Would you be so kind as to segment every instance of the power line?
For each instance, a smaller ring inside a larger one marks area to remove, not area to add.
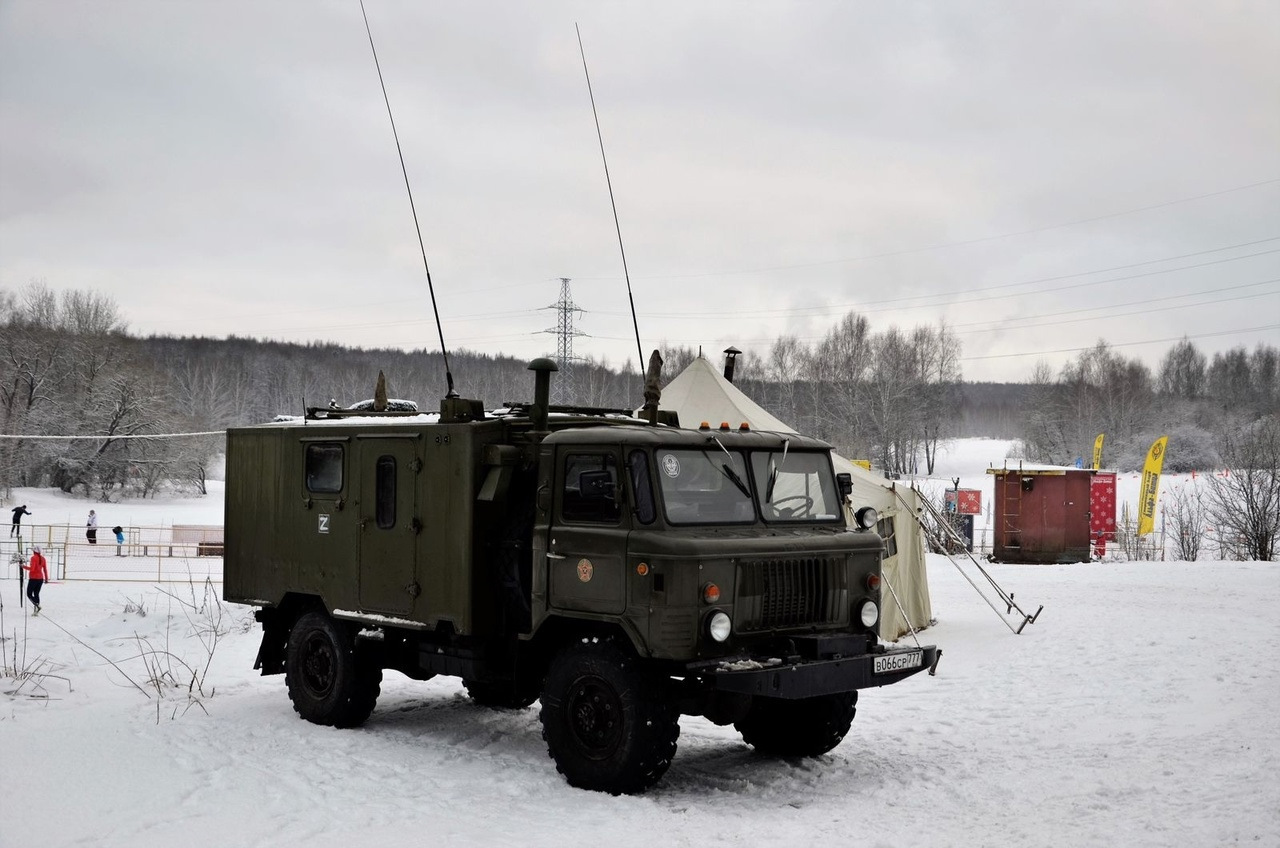
[[[937,245],[889,253],[871,255],[844,260],[834,260],[777,267],[753,272],[721,271],[687,275],[640,276],[636,279],[690,279],[699,277],[724,276],[740,273],[759,273],[797,268],[812,267],[939,249],[944,247],[1008,237],[1025,233],[1011,233],[974,240]],[[1280,237],[1272,237],[1263,239],[1201,251],[1106,268],[1055,277],[1044,278],[971,291],[979,291],[1051,281],[1090,274],[1129,269],[1143,265],[1186,258],[1274,241]],[[1280,177],[1238,187],[1168,202],[1125,212],[1112,213],[1073,223],[1099,220],[1163,207],[1280,182]],[[390,326],[398,324],[424,323],[427,319],[394,322],[332,325],[313,327],[290,328],[292,332],[352,327]],[[338,311],[349,313],[353,307],[328,307],[268,313],[273,317],[288,315]],[[470,289],[471,293],[495,291],[536,285],[546,280],[533,281]],[[499,317],[520,313],[506,311],[494,313],[476,313],[465,316],[452,316],[449,320],[465,318]],[[362,308],[403,305],[408,299],[400,299],[372,304],[356,305]],[[885,303],[944,296],[939,294],[925,294],[909,296],[881,302]],[[823,309],[820,307],[798,307],[794,310],[771,311],[763,314],[798,314],[805,310]],[[693,314],[649,313],[640,313],[646,317],[701,317]],[[234,315],[214,316],[211,320],[231,319],[244,320],[247,316],[242,311]],[[579,279],[593,280],[616,279],[615,277],[579,277]],[[603,311],[598,314],[621,315],[626,313]],[[1062,224],[1041,229],[1050,229],[1073,225]],[[735,313],[747,316],[758,314],[753,313]],[[175,322],[157,322],[161,325]]]
[[[1162,339],[1111,345],[1118,347],[1180,340],[1185,337],[1194,338],[1239,334],[1280,328],[1280,325],[1268,325],[1262,327],[1246,328],[1178,337],[1169,339]],[[747,337],[735,340],[737,344],[767,344],[777,341],[777,337]],[[696,344],[704,342],[705,338],[682,337],[678,338],[665,337],[663,341],[670,344]],[[1032,351],[1025,353],[1007,354],[973,357],[960,357],[964,359],[998,358],[1002,356],[1026,356],[1060,351]],[[816,342],[826,338],[826,334],[806,336],[794,336],[795,340],[801,342]],[[615,341],[626,341],[627,337],[594,336],[594,338]],[[1083,350],[1090,348],[1068,349],[1068,351]]]
[[[1180,198],[1146,206],[1030,229],[919,247],[839,259],[735,271],[706,272],[697,274],[649,276],[637,279],[689,279],[740,274],[753,274],[833,265],[921,253],[1032,234],[1115,218],[1163,208],[1278,183],[1280,178],[1274,178],[1189,197]]]
[[[1058,326],[1067,324],[1087,322],[1102,322],[1114,319],[1196,307],[1201,307],[1280,294],[1280,292],[1263,292],[1256,294],[1225,298],[1209,302],[1201,302],[1160,307],[1149,309],[1143,309],[1103,316],[1073,318],[1062,320],[1054,320],[1036,324],[1022,324],[1019,319],[1008,319],[1002,322],[995,322],[995,326],[985,329],[959,331],[958,334],[991,333],[1002,329],[1019,330]],[[1051,316],[1035,316],[1039,317],[1053,317]]]
[[[1277,292],[1265,292],[1209,301],[1140,310],[1136,312],[1062,320],[1062,316],[1137,306],[1190,297],[1215,294],[1279,282],[1280,277],[1259,282],[1225,287],[1216,289],[1122,303],[1056,312],[1047,314],[1014,317],[1006,319],[950,324],[949,328],[958,333],[965,334],[980,332],[989,332],[1006,326],[1012,322],[1019,322],[1018,329],[1084,321],[1102,321],[1117,317],[1228,302],[1277,294]],[[1055,319],[1047,324],[1024,324],[1020,322],[1037,320],[1043,318]],[[960,327],[976,327],[979,329],[959,330]]]
[[[995,285],[876,300],[876,305],[859,309],[867,314],[904,309],[936,307],[942,303],[926,303],[913,306],[898,306],[911,301],[942,298],[949,302],[959,297],[1065,280],[1190,258],[1277,241],[1280,236],[1109,267]],[[772,310],[723,311],[715,315],[700,313],[639,313],[644,317],[678,320],[720,321],[759,317],[792,316],[817,316],[859,308],[860,304],[846,303],[823,306],[809,306]],[[1280,253],[1279,248],[1173,268],[1158,269],[1142,273],[1000,296],[1017,297],[1049,293],[1194,269]],[[361,329],[417,325],[429,321],[425,318],[390,321],[307,326],[290,328],[284,332],[313,332],[337,329]],[[452,325],[458,321],[528,316],[530,310],[504,310],[495,312],[471,313],[447,317],[444,321]],[[630,313],[602,310],[595,313],[601,315],[624,316]]]
[[[1280,329],[1280,324],[1272,324],[1258,327],[1244,328],[1209,333],[1191,334],[1185,334],[1180,336],[1134,342],[1118,343],[1107,342],[1108,346],[1113,348],[1139,346],[1143,345],[1176,342],[1185,339],[1193,339],[1204,338]],[[960,361],[971,361],[1031,356],[1061,353],[1074,353],[1092,349],[1094,345],[1084,347],[1050,350],[1042,350],[1018,353],[996,354],[977,356],[960,357]]]
[[[877,300],[875,307],[865,307],[859,310],[868,313],[918,308],[931,308],[949,303],[957,297],[999,291],[1015,287],[1070,279],[1202,255],[1277,240],[1279,236],[1260,241],[1107,268],[984,287],[950,290],[944,293],[916,295]],[[1280,252],[1278,248],[1250,254],[1171,268],[1161,269],[1130,275],[997,296],[1002,297],[1018,297],[1055,292],[1200,268],[1273,254]],[[789,309],[729,312],[714,316],[696,313],[648,313],[645,317],[663,317],[677,319],[726,320],[730,318],[818,315],[829,312],[858,308],[860,303],[810,307],[797,307]],[[896,306],[906,301],[927,299],[942,298],[943,302],[921,304],[917,306]],[[971,298],[971,300],[994,300],[994,296],[983,298]],[[601,312],[600,314],[624,314],[611,312]]]

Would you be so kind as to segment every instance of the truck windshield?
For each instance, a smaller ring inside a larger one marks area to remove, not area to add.
[[[667,519],[671,524],[752,523],[756,517],[750,490],[746,462],[741,452],[714,448],[705,450],[689,449],[660,449],[655,453],[659,483]]]
[[[767,522],[808,521],[831,521],[840,518],[840,502],[828,457],[825,453],[794,451],[788,453],[756,451],[751,454],[751,465],[761,503],[761,513]],[[771,488],[769,484],[771,474],[776,475]]]

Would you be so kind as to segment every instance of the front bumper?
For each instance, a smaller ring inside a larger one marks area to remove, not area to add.
[[[918,648],[894,648],[879,652],[829,659],[808,660],[795,658],[726,662],[702,672],[703,679],[716,689],[726,692],[787,699],[800,699],[892,684],[925,670],[933,671],[941,655],[938,647],[930,645]],[[905,668],[891,668],[912,660],[915,653],[921,653],[920,664]],[[890,669],[875,671],[877,658]]]

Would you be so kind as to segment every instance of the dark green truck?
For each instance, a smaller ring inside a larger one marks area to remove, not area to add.
[[[829,444],[792,434],[753,432],[738,425],[682,429],[613,412],[549,407],[550,360],[537,360],[535,402],[486,413],[476,401],[446,398],[439,414],[310,409],[304,418],[229,430],[226,500],[225,598],[255,607],[264,633],[256,664],[263,674],[284,673],[295,710],[311,722],[342,727],[358,726],[372,714],[385,668],[422,681],[439,674],[461,677],[472,699],[490,706],[524,708],[540,698],[543,733],[559,771],[574,786],[617,793],[641,792],[663,776],[675,752],[681,713],[733,725],[758,752],[808,757],[834,749],[850,728],[859,689],[894,683],[937,664],[937,648],[888,648],[877,640],[882,542],[872,529],[847,527],[843,505],[850,487],[833,472]]]

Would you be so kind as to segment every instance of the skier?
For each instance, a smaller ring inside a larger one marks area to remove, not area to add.
[[[26,597],[33,603],[34,615],[38,616],[41,610],[40,597],[40,591],[47,578],[47,562],[43,555],[39,546],[34,546],[32,552],[29,563],[22,565],[23,569],[28,571],[28,581],[26,591]]]
[[[20,523],[23,515],[31,515],[32,513],[28,511],[25,504],[12,509],[13,515],[11,529],[11,537],[16,536],[21,537]]]
[[[89,545],[96,545],[96,537],[98,521],[95,510],[91,509],[88,514],[86,535]]]

